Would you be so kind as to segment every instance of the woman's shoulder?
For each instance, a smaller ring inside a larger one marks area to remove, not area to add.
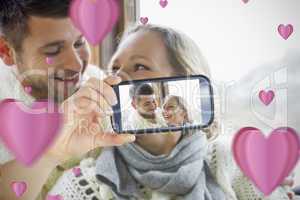
[[[96,158],[101,154],[101,148],[91,151],[82,157],[78,159],[72,159],[62,164],[57,166],[53,171],[48,178],[36,200],[44,200],[49,195],[60,195],[64,200],[79,199],[87,199],[100,200],[104,199],[107,200],[112,199],[112,194],[110,189],[106,185],[102,184],[96,179],[95,172]],[[98,199],[101,197],[103,199]]]
[[[237,198],[235,194],[235,192],[232,187],[232,181],[236,173],[236,166],[234,163],[231,152],[231,143],[230,138],[223,136],[218,136],[218,137],[213,140],[214,141],[209,142],[209,144],[207,156],[207,162],[209,166],[211,172],[217,182],[221,187],[226,194],[227,198],[228,199],[232,200],[236,200]]]
[[[208,159],[210,164],[212,168],[216,168],[220,167],[225,168],[223,167],[232,169],[233,165],[233,158],[231,150],[232,143],[231,141],[232,138],[225,136],[218,136],[218,137],[209,143],[208,152]]]

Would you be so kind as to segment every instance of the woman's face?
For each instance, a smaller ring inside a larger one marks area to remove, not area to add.
[[[123,81],[128,80],[146,79],[162,77],[169,77],[175,75],[175,73],[168,59],[167,51],[162,39],[158,33],[152,32],[141,32],[134,33],[128,36],[120,45],[117,51],[114,55],[110,63],[109,67],[112,72],[117,74],[121,77]]]
[[[180,126],[184,124],[186,118],[186,114],[184,110],[178,105],[175,99],[170,99],[166,101],[163,107],[163,116],[165,120],[169,126]]]

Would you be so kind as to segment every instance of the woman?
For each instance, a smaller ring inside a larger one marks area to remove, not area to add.
[[[161,200],[174,199],[207,200],[238,199],[247,200],[263,198],[245,177],[235,172],[239,171],[234,166],[229,146],[222,145],[221,137],[215,140],[208,146],[207,138],[211,139],[217,131],[215,122],[210,128],[201,131],[191,132],[184,135],[180,132],[175,132],[171,134],[162,134],[140,135],[136,137],[136,143],[112,148],[97,149],[85,156],[80,162],[73,161],[57,167],[43,188],[38,199],[46,199],[46,195],[60,195],[64,200],[79,199],[105,200],[110,199],[130,199]],[[210,77],[209,69],[203,57],[194,42],[184,35],[172,29],[151,25],[131,27],[124,35],[117,50],[112,59],[110,65],[113,73],[119,76],[124,80],[133,79],[143,79],[183,75],[202,74]],[[272,199],[287,199],[284,192],[277,191],[272,194]],[[248,193],[243,194],[245,186],[252,189],[251,198]],[[211,158],[206,159],[207,151],[211,151]],[[240,179],[247,184],[239,184]]]
[[[188,110],[189,107],[188,106],[186,102],[182,97],[178,96],[171,95],[171,96],[166,97],[165,101],[163,105],[163,114],[164,118],[168,125],[169,126],[182,126],[190,124],[194,123],[191,117],[191,113]]]

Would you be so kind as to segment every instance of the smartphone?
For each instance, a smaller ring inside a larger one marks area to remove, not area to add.
[[[191,76],[182,76],[129,81],[125,81],[113,87],[118,99],[118,104],[113,107],[112,126],[115,132],[119,133],[144,134],[156,133],[194,129],[201,129],[209,126],[212,122],[214,118],[214,113],[213,90],[210,80],[206,76],[200,75],[193,75]]]

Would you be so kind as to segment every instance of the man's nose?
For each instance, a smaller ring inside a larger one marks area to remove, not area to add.
[[[154,103],[155,102],[151,103],[151,108],[154,109],[156,108],[156,104]]]
[[[69,53],[66,58],[66,63],[65,61],[64,69],[65,69],[73,71],[80,72],[83,66],[83,62],[80,57],[77,53],[72,51],[72,52]]]

